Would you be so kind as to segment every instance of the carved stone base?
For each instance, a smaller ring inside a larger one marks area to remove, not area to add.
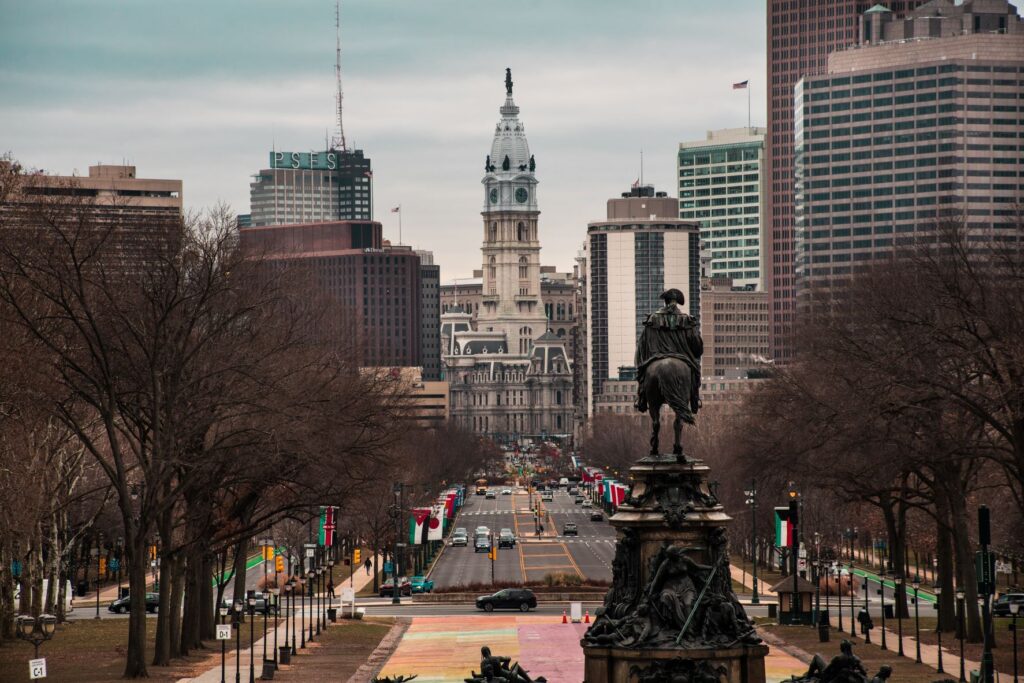
[[[717,683],[766,683],[764,660],[769,648],[763,645],[747,645],[720,649],[636,649],[609,647],[584,647],[585,662],[584,683]]]

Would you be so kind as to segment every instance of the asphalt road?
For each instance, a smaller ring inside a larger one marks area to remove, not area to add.
[[[447,546],[430,575],[436,587],[454,587],[477,583],[491,584],[491,562],[483,552],[474,552],[472,541],[477,527],[486,526],[496,537],[502,528],[511,529],[517,538],[516,548],[500,548],[493,569],[495,587],[506,583],[540,580],[547,574],[556,573],[574,574],[584,578],[610,581],[615,535],[606,518],[600,522],[592,522],[589,518],[591,510],[580,508],[565,491],[556,491],[552,503],[542,503],[544,534],[537,537],[534,517],[529,507],[529,494],[519,488],[511,495],[499,495],[489,500],[482,496],[469,496],[456,522],[456,526],[466,528],[470,536],[470,545],[466,547]],[[562,536],[564,522],[576,522],[579,536]]]

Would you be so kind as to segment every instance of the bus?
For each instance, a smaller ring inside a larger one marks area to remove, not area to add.
[[[487,479],[481,478],[476,481],[476,495],[486,495],[488,488],[488,483]]]

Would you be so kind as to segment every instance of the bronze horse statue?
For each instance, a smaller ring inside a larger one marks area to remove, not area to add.
[[[666,404],[676,413],[673,425],[674,443],[672,453],[678,456],[683,454],[681,439],[682,426],[684,422],[691,424],[696,423],[690,406],[693,383],[693,372],[687,363],[677,358],[669,358],[657,359],[648,366],[644,386],[644,391],[649,412],[652,422],[651,455],[659,454],[659,441],[661,422],[661,407]]]
[[[652,420],[651,455],[659,455],[660,412],[663,405],[668,404],[675,414],[673,455],[683,456],[681,437],[683,423],[695,424],[694,414],[699,410],[700,363],[703,347],[697,321],[679,308],[686,299],[678,289],[669,289],[661,295],[666,305],[647,317],[637,345],[635,362],[638,370],[638,399],[635,407],[641,412],[648,412]]]

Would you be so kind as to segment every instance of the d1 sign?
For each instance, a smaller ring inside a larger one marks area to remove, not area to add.
[[[216,630],[216,640],[231,640],[231,635],[232,629],[231,625],[217,625]]]

